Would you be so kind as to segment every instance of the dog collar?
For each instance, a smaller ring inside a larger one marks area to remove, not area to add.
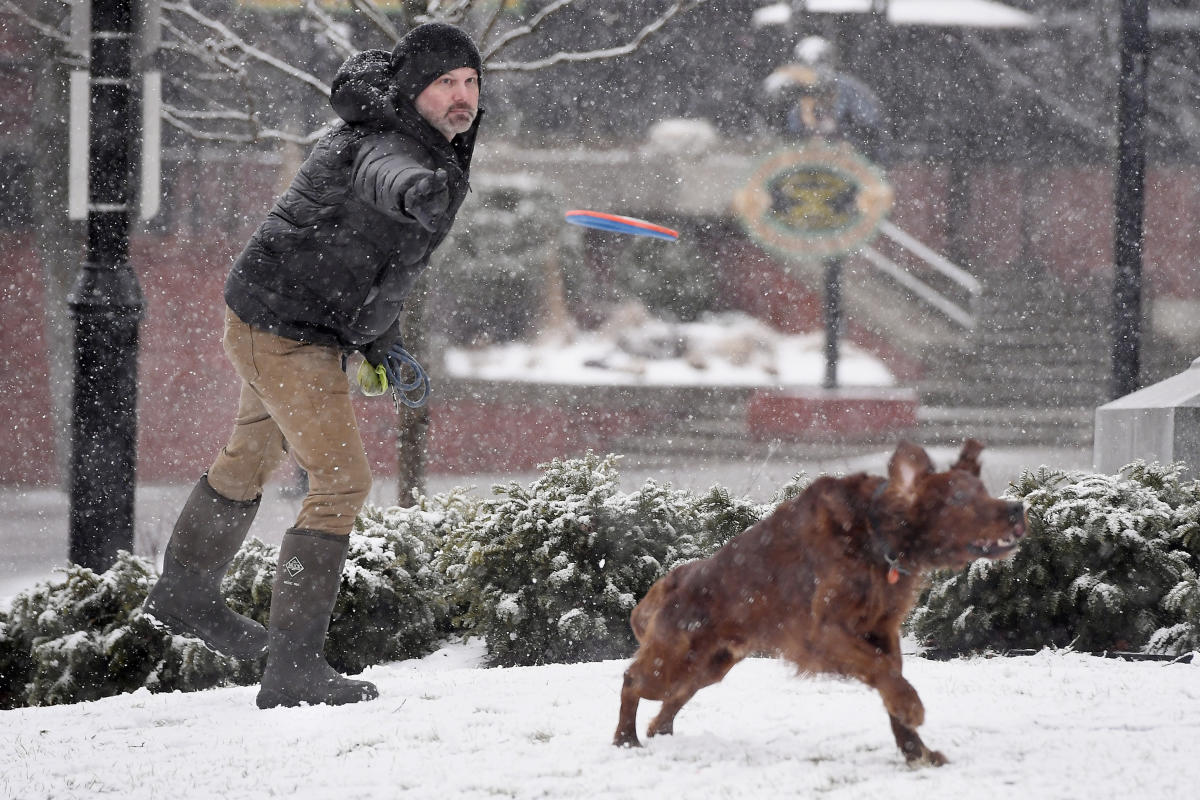
[[[888,482],[884,481],[877,488],[873,494],[868,512],[868,526],[874,548],[882,557],[888,567],[886,582],[893,585],[898,583],[901,575],[911,575],[912,571],[901,566],[899,554],[893,555],[887,545],[878,532],[879,528],[877,515],[875,511],[877,502],[888,486]]]
[[[883,556],[889,567],[887,575],[887,582],[890,584],[895,584],[899,581],[900,575],[912,575],[911,571],[901,566],[898,557],[892,556],[885,551]]]

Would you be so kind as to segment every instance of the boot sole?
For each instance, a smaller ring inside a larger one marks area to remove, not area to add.
[[[181,619],[149,609],[143,606],[142,615],[153,628],[164,634],[184,636],[196,640],[208,650],[214,654],[242,661],[252,661],[256,660],[266,653],[266,645],[254,652],[237,653],[233,648],[224,649],[215,646],[195,628]]]
[[[337,702],[331,699],[317,699],[299,698],[279,690],[261,688],[255,700],[257,707],[264,710],[279,707],[286,707],[291,708],[303,705],[323,705],[338,706],[374,700],[378,698],[378,691],[374,690],[370,692],[364,691],[358,696]]]
[[[293,698],[283,693],[260,689],[256,699],[256,704],[259,709],[267,709],[279,707],[296,707],[300,705],[300,701]]]

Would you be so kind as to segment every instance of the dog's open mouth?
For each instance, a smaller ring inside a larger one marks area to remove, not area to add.
[[[966,546],[967,551],[977,557],[994,558],[1009,554],[1018,547],[1023,534],[1022,530],[1014,533],[1004,538],[996,540],[976,540]]]

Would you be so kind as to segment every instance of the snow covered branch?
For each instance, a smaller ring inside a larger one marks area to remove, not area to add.
[[[504,6],[504,2],[496,2],[492,7],[478,37],[479,41],[486,42],[491,36],[501,16]]]
[[[345,34],[345,26],[338,23],[325,11],[321,8],[316,0],[304,0],[304,9],[308,17],[318,25],[322,34],[327,38],[334,48],[347,57],[356,53],[358,49]]]
[[[510,44],[535,32],[538,26],[551,14],[571,4],[575,0],[554,0],[523,26],[505,34],[493,45],[485,48],[484,59],[488,69],[493,72],[508,71],[535,71],[548,68],[561,63],[572,63],[602,60],[630,54],[639,49],[645,40],[663,29],[675,16],[699,4],[702,0],[675,0],[656,18],[642,28],[632,39],[621,45],[587,51],[559,51],[543,58],[526,61],[495,62],[490,60]]]
[[[314,75],[266,52],[242,38],[222,23],[198,11],[188,0],[179,2],[165,2],[160,6],[164,12],[178,14],[210,31],[214,36],[203,43],[203,51],[220,65],[242,71],[244,63],[227,58],[226,53],[239,53],[247,59],[274,70],[290,78],[307,85],[325,97],[329,95],[329,86]]]
[[[419,17],[418,21],[438,20],[455,24],[461,24],[472,7],[476,5],[477,0],[453,0],[445,3],[440,0],[429,0],[425,14]],[[503,4],[502,0],[496,3],[497,8],[501,8]]]
[[[14,16],[23,23],[36,31],[42,36],[53,40],[62,45],[68,45],[70,36],[54,25],[41,20],[16,3],[11,0],[0,0],[0,10],[6,11]]]
[[[204,3],[193,0],[163,0],[161,7],[162,52],[178,59],[164,70],[164,78],[173,88],[173,102],[163,112],[165,122],[197,140],[243,143],[274,139],[310,144],[319,133],[304,135],[281,130],[277,112],[263,105],[262,72],[273,73],[286,82],[303,86],[322,99],[328,97],[330,85],[303,67],[301,58],[272,52],[256,43],[256,35],[240,30]],[[510,6],[500,0],[430,0],[422,5],[425,13],[403,12],[399,15],[381,9],[377,0],[347,0],[352,8],[390,41],[397,41],[412,24],[432,20],[451,22],[475,31],[488,70],[531,72],[561,64],[603,60],[633,53],[680,14],[705,0],[673,0],[626,41],[589,50],[564,49],[539,57],[500,61],[499,56],[515,44],[527,41],[548,41],[543,31],[554,14],[586,5],[586,0],[548,0],[538,8],[514,16]],[[345,58],[362,49],[353,41],[349,27],[314,0],[302,0],[302,14],[312,23],[307,28],[321,44]],[[72,41],[65,23],[69,3],[61,2],[62,19],[49,20],[46,13],[34,13],[29,2],[0,0],[0,10],[53,43],[64,54]]]
[[[398,41],[403,35],[401,31],[395,27],[387,16],[373,0],[349,0],[351,5],[394,42]]]
[[[576,0],[554,0],[542,9],[530,19],[528,23],[505,34],[496,42],[486,47],[483,53],[485,63],[495,56],[513,42],[531,35],[548,18],[556,12],[574,3]]]
[[[308,134],[297,134],[272,128],[259,127],[257,117],[253,113],[241,112],[225,109],[210,111],[198,111],[182,109],[165,104],[162,111],[164,121],[195,139],[205,141],[216,141],[240,143],[251,143],[267,140],[285,141],[307,146],[313,145],[328,129],[328,125]],[[225,130],[209,130],[194,124],[203,122],[239,123],[252,128],[252,133],[239,134]]]

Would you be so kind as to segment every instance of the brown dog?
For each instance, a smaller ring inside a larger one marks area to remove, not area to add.
[[[842,478],[823,477],[706,559],[679,566],[657,582],[632,612],[630,623],[641,646],[624,676],[615,745],[638,746],[636,715],[640,698],[664,701],[659,714],[649,725],[648,736],[672,733],[675,715],[700,688],[719,682],[738,661],[755,652],[775,653],[795,663],[801,671],[831,673],[856,678],[879,691],[889,715],[893,734],[908,763],[946,764],[943,754],[927,749],[915,730],[924,720],[924,708],[914,688],[902,676],[899,628],[914,604],[921,573],[938,568],[960,568],[980,557],[999,558],[1011,553],[1027,529],[1023,504],[990,498],[979,478],[980,443],[967,439],[953,468],[937,474],[923,448],[901,441],[890,461],[887,479],[860,473]]]

